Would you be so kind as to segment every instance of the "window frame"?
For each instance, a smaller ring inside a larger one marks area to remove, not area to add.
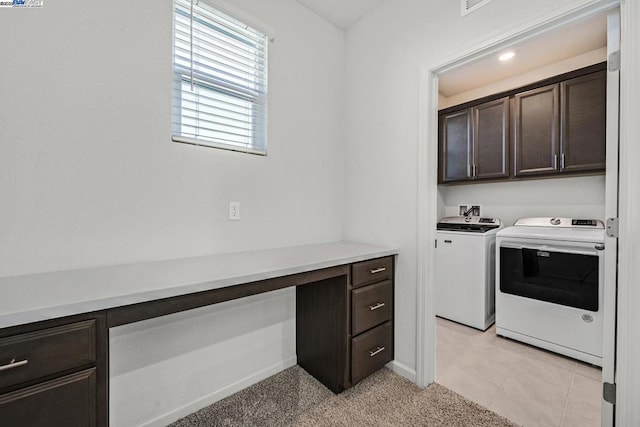
[[[172,109],[172,141],[182,143],[267,156],[268,46],[271,36],[238,18],[211,2],[187,0],[173,0]],[[203,136],[202,132],[212,134],[226,133],[219,128],[234,128],[228,122],[244,123],[236,133],[228,133],[230,139]],[[201,50],[216,52],[212,58],[207,58],[198,50],[198,46],[208,45],[214,48]],[[246,46],[246,50],[224,42],[225,38]],[[200,110],[208,110],[209,125],[200,125],[206,121],[200,117],[206,115]],[[185,27],[190,39],[185,50],[184,43]],[[217,68],[214,59],[221,59],[228,62]],[[186,114],[185,103],[192,103],[191,113]],[[213,45],[211,40],[224,44],[224,49]],[[224,50],[231,52],[228,56],[218,53]],[[238,62],[237,57],[243,57],[245,64]],[[231,72],[226,65],[230,63],[234,63]],[[232,138],[243,138],[243,142],[233,141]],[[181,20],[188,19],[190,24],[186,26]],[[190,128],[194,132],[185,132],[185,128]],[[207,14],[216,19],[208,19]],[[185,65],[185,59],[191,62]],[[177,37],[180,32],[183,38]]]

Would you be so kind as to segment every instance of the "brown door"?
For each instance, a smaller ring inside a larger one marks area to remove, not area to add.
[[[474,179],[509,177],[509,97],[499,99],[484,103],[472,108],[472,116],[474,121],[473,132],[473,155],[472,174]]]
[[[563,172],[598,170],[605,170],[606,136],[606,72],[603,71],[561,82],[561,110],[562,114],[561,127],[561,168]]]
[[[515,148],[514,158],[515,162],[515,176],[522,176],[553,173],[559,171],[559,84],[554,84],[514,95],[514,116],[513,121]]]
[[[465,109],[440,116],[440,151],[439,155],[440,167],[439,182],[449,182],[470,179],[471,145],[471,124],[470,109]]]

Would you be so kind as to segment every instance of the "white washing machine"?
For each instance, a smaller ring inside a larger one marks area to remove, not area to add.
[[[485,330],[494,323],[495,310],[495,293],[494,289],[495,279],[495,235],[502,225],[499,219],[474,216],[459,216],[457,217],[445,217],[437,225],[437,232],[435,268],[435,299],[436,315],[481,330]]]
[[[592,219],[550,218],[527,218],[516,221],[514,226],[505,228],[497,233],[496,271],[496,333],[501,335],[597,365],[602,366],[604,259],[604,226],[601,221]]]

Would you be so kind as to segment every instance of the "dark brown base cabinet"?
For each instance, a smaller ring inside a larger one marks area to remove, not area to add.
[[[388,256],[369,260],[189,294],[109,309],[104,311],[0,329],[0,426],[49,427],[108,427],[108,328],[212,304],[292,286],[296,286],[296,331],[298,364],[334,392],[338,393],[358,382],[393,359],[393,316],[394,256]]]
[[[0,331],[0,425],[34,427],[106,427],[107,341],[106,325],[103,313],[76,317],[10,328]]]
[[[507,92],[494,95],[440,111],[439,127],[439,183],[468,182],[483,179],[498,180],[604,172],[605,168],[606,136],[606,63],[601,63],[555,77]]]
[[[296,348],[298,364],[335,393],[339,393],[360,381],[392,360],[394,356],[393,345],[393,257],[385,257],[352,264],[350,274],[316,283],[305,284],[297,287],[296,302]]]
[[[355,384],[394,359],[393,297],[394,293],[394,260],[391,256],[374,260],[353,264],[351,285],[349,289],[351,310],[351,346],[350,351],[351,385]]]
[[[10,421],[7,425],[37,427],[69,427],[96,426],[96,371],[94,367],[80,372],[38,384],[0,396],[0,420]]]

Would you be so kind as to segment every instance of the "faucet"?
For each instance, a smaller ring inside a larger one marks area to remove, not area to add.
[[[475,212],[477,208],[476,206],[472,206],[472,207],[468,209],[468,210],[463,213],[463,216],[468,217],[470,213]]]

